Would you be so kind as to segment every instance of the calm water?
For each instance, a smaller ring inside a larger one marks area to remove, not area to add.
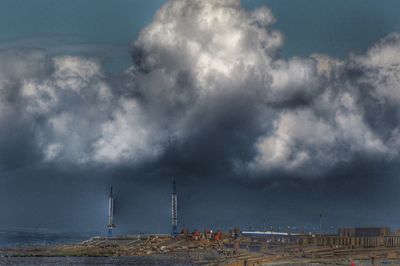
[[[13,231],[1,232],[0,230],[0,248],[9,247],[14,247],[35,246],[63,244],[76,243],[88,239],[93,235],[89,234],[67,233],[49,233],[31,232]]]
[[[173,258],[165,256],[154,257],[149,257],[144,257],[0,257],[0,265],[54,265],[167,265],[192,265],[187,259],[181,258]],[[95,234],[59,233],[43,233],[33,232],[10,231],[6,232],[0,232],[0,248],[36,246],[44,246],[62,244],[77,243],[88,239]]]
[[[22,258],[17,257],[13,258],[0,258],[0,265],[42,265],[46,266],[51,265],[158,265],[163,266],[176,265],[180,265],[184,266],[189,265],[193,265],[187,261],[170,258],[162,257],[164,258],[152,257],[114,257],[110,258],[102,257],[45,257],[40,258],[32,257]]]

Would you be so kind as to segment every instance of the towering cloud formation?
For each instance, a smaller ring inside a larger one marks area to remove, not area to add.
[[[393,34],[381,40],[364,54],[352,54],[343,61],[323,55],[285,59],[278,56],[283,42],[282,34],[269,28],[275,20],[269,9],[265,7],[250,11],[241,8],[239,0],[208,1],[174,0],[164,5],[156,14],[153,22],[140,33],[132,48],[133,66],[120,75],[111,76],[103,71],[100,62],[95,59],[72,56],[61,56],[50,58],[42,51],[0,51],[0,118],[1,128],[22,129],[27,133],[11,137],[22,141],[30,150],[27,162],[65,162],[82,165],[93,164],[114,165],[123,164],[136,165],[146,162],[170,167],[177,171],[188,171],[192,174],[218,173],[222,169],[232,175],[242,174],[266,177],[278,173],[303,177],[313,177],[322,175],[335,168],[338,163],[351,163],[360,158],[374,160],[398,161],[400,89],[400,36]],[[9,134],[0,133],[0,143],[7,146]],[[11,167],[3,158],[3,167]]]

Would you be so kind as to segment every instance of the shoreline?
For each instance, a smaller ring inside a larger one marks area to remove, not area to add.
[[[0,248],[0,264],[5,261],[11,263],[29,261],[43,261],[44,265],[48,261],[56,260],[65,261],[77,261],[81,264],[92,259],[109,263],[111,264],[124,261],[133,263],[143,261],[152,265],[227,265],[231,266],[274,265],[349,265],[353,262],[364,265],[371,265],[372,260],[379,264],[394,265],[400,265],[400,248],[392,247],[359,248],[331,247],[312,245],[284,244],[268,244],[251,238],[225,239],[220,241],[204,240],[172,239],[168,237],[150,237],[139,239],[132,237],[119,237],[117,238],[94,238],[75,244],[69,244],[50,246],[40,246],[5,248]],[[259,245],[260,249],[256,251],[250,251],[249,245]],[[239,243],[246,248],[240,248],[236,251],[231,248]]]

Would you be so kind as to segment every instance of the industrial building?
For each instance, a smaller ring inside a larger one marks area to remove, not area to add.
[[[341,237],[371,237],[386,236],[391,235],[390,228],[386,227],[363,227],[359,228],[340,228],[338,231],[338,235]]]
[[[386,227],[362,227],[358,228],[343,228],[339,229],[337,235],[303,235],[299,236],[298,243],[305,245],[315,245],[335,247],[346,247],[350,248],[365,247],[377,247],[381,246],[390,247],[400,247],[400,236],[395,234],[391,233],[390,229]]]
[[[233,239],[237,239],[239,235],[244,237],[262,239],[265,243],[287,244],[296,243],[302,245],[330,246],[331,248],[342,247],[352,248],[365,247],[400,247],[400,234],[391,232],[390,228],[386,227],[365,227],[343,228],[338,229],[337,234],[321,234],[322,224],[321,220],[322,216],[320,214],[320,230],[319,234],[301,234],[284,232],[264,231],[241,231],[237,228],[229,234]],[[174,179],[172,183],[171,206],[171,235],[174,239],[178,237],[178,212],[177,203],[178,203],[176,183]],[[203,233],[197,230],[190,235],[188,230],[183,229],[179,236],[195,240],[204,239],[213,239],[218,241],[222,239],[223,232],[219,231],[213,235],[212,230],[207,230]],[[108,232],[108,238],[112,239],[113,233],[113,228],[115,228],[114,219],[114,203],[113,190],[111,186],[109,197],[108,222],[107,226]]]

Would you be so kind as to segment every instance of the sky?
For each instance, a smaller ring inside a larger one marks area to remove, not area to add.
[[[0,39],[4,45],[12,46],[19,45],[45,48],[53,53],[63,53],[68,45],[70,53],[77,53],[85,55],[101,56],[107,58],[107,70],[114,71],[120,71],[130,64],[128,45],[134,41],[142,28],[151,22],[154,14],[166,1],[162,0],[147,1],[139,0],[123,0],[115,1],[105,0],[67,1],[37,0],[33,1],[13,0],[5,0],[0,3]],[[271,9],[277,20],[273,27],[281,30],[285,37],[285,42],[281,50],[281,54],[286,57],[297,56],[306,56],[318,52],[341,58],[345,57],[352,50],[364,51],[382,37],[399,30],[400,22],[397,13],[400,3],[395,0],[374,1],[370,0],[340,0],[332,1],[310,0],[246,0],[241,2],[245,8],[250,10],[265,5]],[[59,46],[65,46],[62,50]],[[52,47],[57,44],[57,48]]]
[[[310,231],[319,227],[319,213],[323,214],[325,231],[344,226],[388,226],[399,229],[397,210],[399,180],[400,116],[400,19],[396,12],[400,7],[399,1],[345,0],[328,1],[316,0],[231,0],[211,1],[174,0],[168,1],[109,0],[63,1],[41,0],[30,1],[3,0],[0,6],[0,230],[36,230],[90,232],[106,232],[108,189],[114,187],[116,233],[170,232],[170,201],[173,179],[177,181],[179,226],[191,228],[219,228],[272,226],[284,231],[288,226]]]

